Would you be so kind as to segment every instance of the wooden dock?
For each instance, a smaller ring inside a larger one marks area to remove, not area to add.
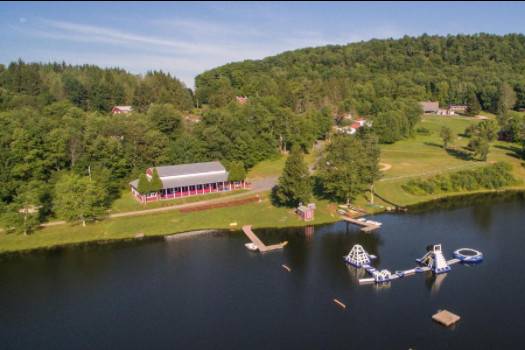
[[[365,222],[346,216],[342,216],[341,218],[345,221],[362,227],[360,231],[367,232],[371,232],[376,230],[380,228],[380,225],[372,224],[374,223]]]
[[[279,249],[281,249],[285,246],[286,246],[288,242],[286,241],[277,244],[271,245],[265,245],[253,232],[251,228],[251,225],[246,225],[242,227],[242,230],[245,234],[257,247],[260,252],[267,252]]]

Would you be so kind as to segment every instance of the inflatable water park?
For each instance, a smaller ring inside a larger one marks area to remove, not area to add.
[[[368,254],[361,245],[356,244],[344,258],[345,262],[359,269],[364,269],[372,276],[369,278],[363,278],[359,279],[359,284],[372,283],[383,283],[387,282],[418,273],[430,271],[436,275],[449,272],[451,270],[451,266],[460,263],[466,263],[470,264],[482,262],[483,258],[483,254],[479,251],[469,248],[462,248],[458,249],[453,252],[454,259],[447,260],[443,254],[441,244],[435,244],[427,247],[427,253],[422,257],[415,260],[420,265],[411,269],[392,272],[386,269],[378,270],[371,265],[371,262],[377,258],[375,255]]]

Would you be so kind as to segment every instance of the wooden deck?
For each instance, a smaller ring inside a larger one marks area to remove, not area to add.
[[[341,218],[345,221],[362,227],[360,231],[367,232],[371,232],[376,230],[380,228],[380,225],[376,225],[371,223],[363,222],[353,218],[346,216],[341,216]]]
[[[260,252],[266,252],[281,249],[289,243],[286,241],[277,244],[271,245],[265,245],[253,232],[251,228],[251,225],[246,225],[242,227],[242,229],[245,234],[257,247]]]

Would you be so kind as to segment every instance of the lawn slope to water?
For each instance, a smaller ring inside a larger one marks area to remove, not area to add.
[[[512,164],[514,176],[519,180],[525,179],[525,169],[522,165],[523,160],[519,158],[518,153],[521,148],[518,144],[498,141],[491,144],[487,162],[482,162],[465,158],[466,149],[469,139],[463,135],[465,128],[474,123],[480,123],[477,119],[461,117],[425,116],[415,129],[424,128],[431,131],[430,135],[417,134],[414,138],[403,140],[391,145],[382,145],[381,150],[381,162],[390,164],[391,168],[383,173],[383,178],[375,184],[375,191],[382,196],[395,203],[403,206],[415,204],[451,195],[465,194],[464,192],[430,195],[423,196],[411,194],[402,189],[402,185],[411,179],[432,176],[438,174],[485,166],[498,161],[504,161]],[[439,135],[442,126],[450,127],[457,134],[457,139],[451,146],[452,150],[448,151],[442,148],[442,141]],[[525,188],[521,184],[511,188],[516,189]]]
[[[0,233],[0,254],[14,251],[27,250],[94,241],[105,241],[123,239],[132,239],[138,234],[149,236],[165,235],[196,230],[211,229],[233,229],[237,232],[243,225],[250,224],[255,228],[303,226],[307,224],[298,217],[292,209],[274,207],[267,196],[263,196],[260,202],[247,204],[240,206],[220,208],[186,213],[175,211],[142,216],[108,219],[85,226],[67,224],[44,228],[28,236]],[[335,206],[325,201],[318,201],[315,220],[308,224],[318,224],[338,221]],[[230,223],[238,223],[233,228]]]

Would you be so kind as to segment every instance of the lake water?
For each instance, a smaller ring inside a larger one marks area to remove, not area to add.
[[[261,254],[248,251],[243,244],[248,241],[242,233],[225,232],[167,241],[145,241],[140,243],[65,249],[52,253],[39,253],[6,259],[0,262],[0,349],[142,349],[146,348],[197,349],[469,349],[520,348],[525,340],[525,284],[523,255],[525,243],[525,201],[517,199],[495,202],[489,197],[479,204],[458,208],[438,209],[417,213],[379,215],[374,218],[384,224],[378,233],[364,234],[354,227],[342,223],[306,229],[254,230],[266,242],[290,241],[284,251]],[[475,266],[456,265],[446,276],[418,275],[398,280],[384,286],[358,285],[359,272],[345,265],[342,258],[355,243],[361,244],[371,253],[379,256],[376,266],[394,271],[415,266],[415,259],[424,254],[426,245],[435,242],[442,243],[446,257],[451,259],[453,249],[470,247],[483,251],[485,262]],[[448,309],[461,316],[461,321],[451,329],[432,322],[431,316],[439,309]],[[335,305],[332,298],[337,298],[348,306],[345,310]],[[282,264],[288,265],[293,271],[283,270]]]

